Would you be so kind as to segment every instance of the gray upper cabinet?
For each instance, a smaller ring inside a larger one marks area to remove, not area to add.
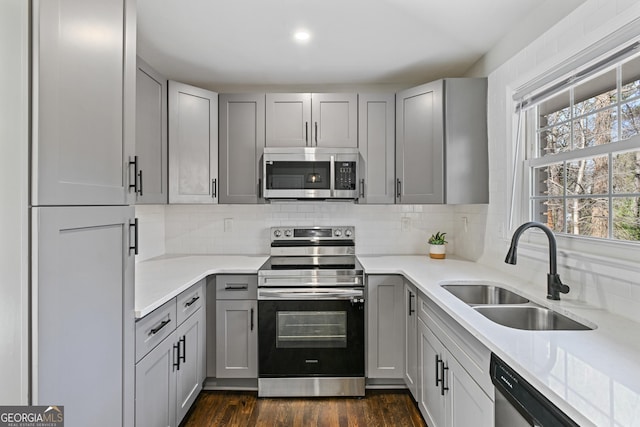
[[[266,94],[266,146],[273,147],[302,146],[317,147],[349,147],[356,148],[358,144],[358,127],[357,123],[358,95],[350,93],[309,93],[282,94]]]
[[[221,94],[219,100],[219,127],[220,179],[219,202],[229,204],[246,204],[259,203],[261,190],[261,163],[265,142],[265,94]]]
[[[287,147],[310,146],[311,136],[310,130],[311,122],[311,94],[307,93],[274,93],[272,94],[266,94],[266,146],[273,147]]]
[[[357,125],[357,111],[358,95],[347,93],[328,93],[316,94],[312,94],[313,146],[328,147],[347,147],[358,148]]]
[[[430,203],[443,204],[488,203],[488,161],[486,99],[487,82],[485,78],[455,78],[435,81],[398,93],[396,99],[396,202],[406,204]]]
[[[218,203],[218,94],[214,92],[170,80],[168,84],[169,98],[168,114],[169,118],[169,203]]]
[[[136,204],[166,204],[168,200],[168,188],[167,173],[168,169],[167,120],[167,80],[140,58],[138,58],[136,84],[136,161],[135,170],[130,171],[132,181],[135,179]]]
[[[33,88],[32,92],[33,118],[33,156],[32,204],[37,205],[122,205],[128,203],[128,161],[133,152],[135,125],[135,7],[129,8],[129,2],[121,0],[63,0],[33,2]],[[97,38],[87,32],[87,22],[109,36]]]
[[[358,137],[358,145],[361,156],[359,192],[358,202],[362,204],[393,204],[395,200],[395,103],[395,94],[373,93],[371,94],[359,94],[358,103],[359,126]]]

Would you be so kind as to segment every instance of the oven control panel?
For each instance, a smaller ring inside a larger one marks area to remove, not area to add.
[[[271,227],[271,241],[294,240],[302,240],[306,241],[313,240],[355,240],[355,226],[339,226],[317,227],[286,227]]]

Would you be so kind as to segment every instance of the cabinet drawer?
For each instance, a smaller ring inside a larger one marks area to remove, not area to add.
[[[176,299],[171,300],[141,319],[136,322],[136,362],[138,361],[153,349],[175,330],[177,325],[176,312]]]
[[[218,275],[216,278],[216,299],[221,300],[226,300],[230,299],[235,300],[248,300],[257,299],[257,275]]]
[[[176,297],[177,305],[177,325],[181,324],[201,307],[205,300],[205,285],[206,279],[203,279],[180,294]]]

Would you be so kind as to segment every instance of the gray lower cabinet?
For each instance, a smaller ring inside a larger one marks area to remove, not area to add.
[[[32,83],[32,171],[32,205],[123,205],[129,202],[127,177],[129,157],[133,155],[135,126],[135,0],[58,0],[60,1],[34,1],[32,14],[33,68]],[[109,37],[100,37],[99,48],[92,42],[78,42],[86,36],[87,23]]]
[[[174,364],[174,360],[176,353],[176,333],[174,330],[167,338],[140,361],[136,365],[136,427],[176,427],[176,378]]]
[[[136,350],[135,381],[136,388],[135,399],[135,409],[136,427],[178,426],[201,391],[206,374],[206,338],[205,279],[143,318],[136,323]]]
[[[395,94],[376,93],[366,94],[360,93],[358,97],[358,147],[361,155],[359,193],[358,203],[365,204],[394,204],[395,196]]]
[[[367,275],[367,323],[368,327],[367,334],[367,379],[402,379],[404,371],[404,338],[403,334],[405,318],[404,313],[404,288],[402,276],[392,275]]]
[[[354,148],[358,147],[358,95],[353,93],[271,93],[266,95],[266,147],[349,147]]]
[[[257,378],[258,372],[258,348],[257,297],[257,275],[217,275],[216,281],[216,378]]]
[[[65,405],[65,422],[71,426],[133,426],[133,420],[135,347],[134,342],[134,255],[130,250],[129,225],[133,220],[133,207],[123,206],[103,207],[32,207],[33,246],[32,317],[33,368],[31,382],[33,405]]]
[[[166,204],[168,200],[168,148],[167,125],[167,79],[157,72],[142,59],[138,57],[137,64],[136,91],[136,143],[135,148],[136,156],[130,178],[135,187],[136,199],[136,204]]]
[[[177,327],[176,334],[176,338],[181,346],[180,353],[180,364],[179,368],[176,372],[176,396],[177,400],[176,411],[176,425],[180,423],[198,396],[203,386],[204,380],[206,376],[206,338],[205,334],[206,326],[205,308],[200,308],[190,317]]]
[[[404,204],[455,204],[488,203],[488,156],[486,99],[487,89],[487,78],[451,78],[432,82],[400,92],[396,97],[396,202]]]
[[[428,425],[433,427],[494,426],[494,392],[488,371],[490,352],[467,331],[449,318],[443,321],[444,316],[426,297],[420,296],[418,308],[418,406]]]
[[[265,94],[221,94],[219,98],[219,168],[220,174],[219,203],[232,204],[256,204],[261,198],[261,162],[265,144]]]
[[[417,359],[418,355],[417,308],[418,300],[415,286],[405,279],[403,287],[404,291],[403,297],[404,311],[404,380],[414,399],[417,399],[418,377],[418,364]]]
[[[169,203],[187,203],[214,204],[218,202],[218,94],[210,91],[174,81],[168,81],[169,157]]]

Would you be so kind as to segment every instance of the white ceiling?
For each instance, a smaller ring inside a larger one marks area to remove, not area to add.
[[[227,85],[303,85],[420,83],[446,76],[453,77],[461,75],[541,4],[543,0],[138,0],[138,54],[168,78],[212,88]],[[304,45],[293,40],[293,33],[302,27],[311,33],[311,39]]]

